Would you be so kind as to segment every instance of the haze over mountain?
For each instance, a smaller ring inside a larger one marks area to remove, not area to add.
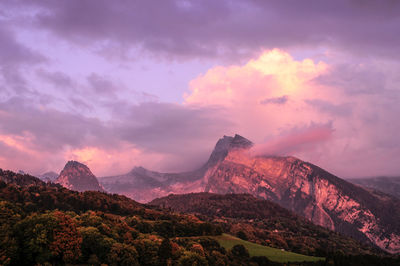
[[[357,184],[369,189],[376,190],[389,194],[396,197],[400,199],[400,177],[371,177],[369,178],[360,178],[348,179],[348,181],[353,182],[351,183]]]
[[[58,177],[60,175],[52,171],[48,171],[50,172],[47,172],[43,174],[36,176],[40,179],[46,182],[54,182]]]
[[[225,136],[218,141],[209,159],[204,166],[193,172],[181,173],[159,173],[141,168],[136,168],[126,175],[101,178],[100,181],[109,192],[124,194],[136,200],[144,202],[173,193],[208,192],[223,194],[230,193],[248,193],[260,198],[271,200],[305,217],[316,224],[351,236],[362,241],[370,242],[387,251],[395,253],[400,251],[400,203],[398,199],[382,193],[373,193],[337,177],[312,164],[300,160],[294,157],[283,157],[254,155],[251,148],[253,144],[248,140],[238,135],[232,137]]]

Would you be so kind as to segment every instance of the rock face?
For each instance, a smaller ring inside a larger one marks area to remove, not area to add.
[[[364,242],[369,242],[389,252],[394,253],[400,252],[400,200],[385,194],[371,192],[343,180],[331,174],[316,166],[293,157],[253,156],[251,148],[252,142],[236,134],[234,138],[225,136],[219,140],[207,163],[197,171],[175,174],[158,173],[142,169],[134,169],[127,175],[102,179],[104,186],[114,193],[121,193],[140,201],[149,201],[156,197],[162,197],[172,193],[207,192],[222,194],[231,193],[248,193],[260,198],[271,200],[319,225],[353,237]],[[132,185],[132,191],[127,187]]]
[[[68,161],[64,168],[58,177],[54,182],[62,185],[62,186],[72,190],[83,192],[81,191],[105,191],[99,183],[97,179],[86,165],[83,164],[76,161]]]

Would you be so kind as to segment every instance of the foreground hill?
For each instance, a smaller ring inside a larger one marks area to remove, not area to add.
[[[386,251],[393,253],[400,253],[400,200],[385,194],[373,192],[339,178],[316,166],[293,157],[283,157],[255,155],[252,148],[253,144],[248,140],[238,135],[233,137],[225,136],[218,141],[207,163],[196,171],[185,173],[159,173],[141,168],[136,168],[127,175],[103,178],[101,182],[111,193],[120,193],[143,202],[149,201],[156,197],[162,197],[171,193],[178,194],[193,192],[209,192],[221,194],[232,193],[247,193],[255,196],[273,201],[286,208],[295,212],[316,224],[352,237],[358,240],[371,243]]]
[[[91,191],[81,193],[69,190],[57,184],[45,183],[32,176],[18,174],[0,169],[0,265],[62,265],[66,264],[95,265],[105,264],[112,265],[165,265],[169,264],[180,265],[242,265],[251,264],[251,257],[241,257],[233,252],[227,251],[209,236],[221,234],[221,228],[200,220],[192,215],[176,214],[166,210],[154,210],[123,196]],[[189,241],[180,239],[189,237],[197,237]]]
[[[371,178],[360,178],[348,179],[348,181],[352,182],[352,183],[360,185],[369,189],[376,190],[380,191],[385,193],[396,197],[400,200],[400,177],[375,177]]]
[[[184,213],[198,215],[202,220],[206,220],[223,227],[226,232],[260,244],[278,248],[316,256],[325,256],[329,253],[340,251],[345,254],[370,254],[378,251],[367,245],[362,245],[358,242],[348,237],[341,236],[337,233],[316,225],[284,208],[270,201],[256,198],[248,194],[230,194],[222,195],[207,193],[192,193],[181,195],[170,195],[166,197],[153,200],[150,204],[160,206]]]

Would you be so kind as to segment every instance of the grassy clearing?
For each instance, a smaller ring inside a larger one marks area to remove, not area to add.
[[[308,256],[291,252],[286,251],[257,244],[243,240],[227,234],[222,234],[224,235],[212,237],[219,242],[221,246],[228,250],[232,248],[234,245],[241,244],[247,248],[249,252],[250,256],[266,256],[269,260],[277,262],[291,262],[314,261],[323,260],[326,258]]]

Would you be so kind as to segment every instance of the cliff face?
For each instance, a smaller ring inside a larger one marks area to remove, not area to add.
[[[72,190],[83,192],[81,191],[105,191],[99,183],[97,179],[86,165],[80,163],[75,161],[69,161],[65,166],[58,177],[54,182],[62,185],[62,186]]]
[[[249,193],[258,197],[271,200],[309,219],[314,223],[356,238],[360,240],[369,241],[387,251],[394,253],[400,252],[400,225],[399,221],[400,207],[400,202],[394,198],[384,195],[374,194],[336,177],[325,171],[311,164],[292,157],[252,157],[248,151],[238,150],[229,152],[225,159],[208,172],[205,177],[207,184],[205,191],[222,194],[229,193]]]
[[[102,179],[104,186],[111,192],[124,194],[136,200],[144,202],[173,193],[178,194],[194,192],[209,192],[221,194],[232,193],[248,193],[260,198],[271,200],[286,208],[291,210],[317,224],[363,241],[370,242],[389,252],[395,253],[400,252],[400,203],[398,199],[384,194],[373,193],[343,180],[331,174],[316,166],[293,157],[254,156],[251,149],[253,145],[250,141],[236,134],[233,138],[225,136],[218,141],[207,163],[201,168],[192,172],[171,174],[154,172],[146,170],[134,170],[125,176],[110,177]]]

